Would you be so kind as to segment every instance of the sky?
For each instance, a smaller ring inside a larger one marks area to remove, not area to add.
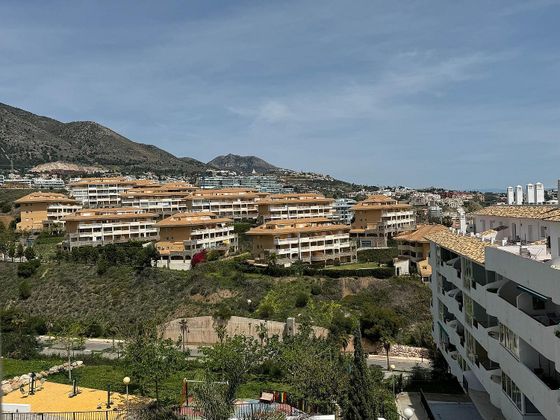
[[[256,155],[280,167],[326,173],[340,179],[374,185],[441,186],[451,188],[497,188],[540,181],[551,187],[560,175],[560,4],[558,0],[486,1],[356,1],[352,0],[280,1],[140,1],[38,1],[1,0],[0,5],[0,102],[63,121],[92,120],[104,125],[135,141],[156,145],[176,155],[208,161],[220,154]]]

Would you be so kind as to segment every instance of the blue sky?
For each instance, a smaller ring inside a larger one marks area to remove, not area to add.
[[[560,144],[560,3],[552,0],[494,1],[218,1],[0,1],[0,101],[64,121],[95,120],[136,141],[155,144],[179,156],[188,156],[207,161],[221,153],[255,154],[279,166],[326,173],[343,179],[372,184],[434,185],[461,188],[499,187],[541,181],[550,186],[559,175]]]

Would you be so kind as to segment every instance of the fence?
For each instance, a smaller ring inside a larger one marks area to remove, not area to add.
[[[125,411],[88,411],[86,412],[59,412],[37,413],[6,413],[0,414],[0,420],[123,420],[127,418]],[[131,416],[128,418],[134,418],[131,411]]]

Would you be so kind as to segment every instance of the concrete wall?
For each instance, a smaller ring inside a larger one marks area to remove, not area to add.
[[[240,335],[251,336],[258,339],[258,329],[261,324],[266,325],[269,337],[276,335],[280,337],[290,333],[290,329],[285,322],[270,321],[241,317],[232,316],[226,323],[226,333],[231,336],[236,335]],[[189,332],[185,334],[185,343],[189,345],[211,345],[219,342],[218,336],[215,330],[216,322],[211,315],[198,317],[186,318]],[[176,319],[162,325],[163,337],[175,340],[179,339],[181,335],[180,319]],[[316,337],[326,337],[328,334],[328,329],[320,327],[312,327]],[[297,331],[297,324],[295,324],[295,334]]]

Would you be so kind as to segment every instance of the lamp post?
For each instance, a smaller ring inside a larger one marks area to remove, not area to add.
[[[130,376],[129,378],[128,376],[123,378],[123,384],[125,385],[126,393],[126,416],[128,419],[129,403],[129,389],[128,387],[130,383]]]
[[[410,407],[406,407],[403,411],[403,413],[404,417],[408,420],[412,418],[414,415],[414,410]]]

